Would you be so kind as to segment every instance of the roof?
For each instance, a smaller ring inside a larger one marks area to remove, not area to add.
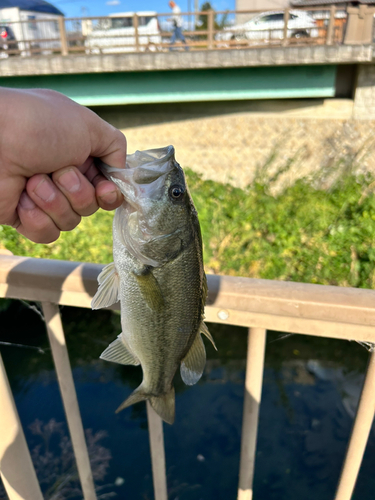
[[[296,7],[299,6],[317,6],[322,5],[343,4],[341,5],[350,3],[351,4],[355,3],[362,4],[374,4],[375,6],[375,0],[355,0],[357,1],[349,0],[291,0],[291,5]]]
[[[0,0],[0,9],[7,8],[17,7],[21,10],[25,10],[29,11],[45,13],[59,15],[63,16],[63,13],[57,8],[51,4],[46,1],[42,0]]]

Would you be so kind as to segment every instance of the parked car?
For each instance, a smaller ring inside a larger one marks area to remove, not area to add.
[[[284,11],[273,11],[263,13],[254,17],[245,23],[224,28],[224,30],[216,35],[216,40],[223,40],[227,41],[232,40],[247,40],[263,42],[275,40],[279,40],[284,38]],[[314,37],[318,37],[318,31],[316,22],[307,12],[295,10],[290,10],[288,24],[287,37],[296,39],[301,38]]]
[[[8,51],[18,50],[18,43],[12,30],[9,26],[4,25],[0,25],[0,45],[1,57],[5,57],[8,52],[9,56],[17,54],[11,53],[9,55]]]
[[[97,25],[93,25],[91,20],[86,20],[84,30],[86,53],[111,53],[133,51],[136,45],[135,30],[133,23],[135,12],[127,12],[125,13],[111,14],[108,19],[101,20]],[[160,28],[155,12],[145,11],[147,12],[137,12],[138,18],[138,41],[141,51],[149,50],[153,51],[158,50],[162,41]]]

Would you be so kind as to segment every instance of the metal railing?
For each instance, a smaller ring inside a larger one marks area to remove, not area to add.
[[[205,312],[207,321],[249,327],[241,447],[240,471],[238,500],[252,500],[252,493],[259,409],[260,405],[267,329],[286,332],[359,341],[375,345],[375,291],[369,290],[209,275],[208,280],[209,295]],[[42,303],[49,338],[85,500],[96,500],[96,496],[90,466],[58,305],[90,308],[91,299],[97,289],[97,277],[102,269],[101,265],[0,255],[0,297],[37,301]],[[41,500],[42,496],[6,375],[0,356],[0,395],[2,407],[0,414],[0,446],[1,476],[10,500],[20,499]],[[335,500],[350,500],[353,492],[370,431],[375,410],[375,352],[370,349],[369,364]],[[167,500],[167,488],[162,421],[148,404],[147,408],[155,500]]]
[[[61,17],[9,22],[5,24],[12,30],[8,37],[0,38],[0,57],[60,54],[105,54],[137,52],[167,52],[171,50],[219,50],[256,48],[280,46],[321,45],[336,45],[344,43],[347,25],[352,26],[350,33],[358,39],[354,43],[365,43],[369,43],[367,34],[357,26],[363,17],[373,17],[372,8],[365,6],[361,7],[361,16],[358,16],[355,8],[350,9],[350,14],[343,8],[333,6],[329,8],[287,9],[280,11],[210,11],[181,13],[182,31],[186,41],[176,40],[171,44],[174,29],[170,13],[141,13],[128,16],[115,15],[107,17],[66,18]]]

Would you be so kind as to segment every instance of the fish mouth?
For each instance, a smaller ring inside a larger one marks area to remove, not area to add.
[[[151,149],[143,151],[137,151],[132,154],[127,156],[127,161],[126,161],[128,168],[135,168],[139,166],[146,167],[150,164],[152,164],[152,168],[160,167],[174,157],[175,151],[173,146],[171,145],[161,148]]]
[[[121,169],[109,166],[98,158],[94,159],[95,166],[100,170],[107,179],[115,183],[120,189],[126,201],[137,209],[139,198],[145,195],[152,197],[160,186],[160,178],[169,172],[174,168],[175,160],[174,156],[175,152],[174,147],[170,145],[166,147],[136,152],[127,156],[125,168]]]

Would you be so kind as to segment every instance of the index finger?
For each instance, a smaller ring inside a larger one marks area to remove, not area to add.
[[[84,174],[94,187],[98,205],[103,209],[109,211],[117,208],[123,203],[123,197],[121,192],[117,186],[113,182],[106,179],[101,173],[95,165],[93,158],[88,158],[88,160],[78,169]]]
[[[127,143],[124,134],[107,122],[98,117],[94,112],[86,108],[87,113],[86,117],[87,121],[91,144],[91,150],[90,155],[93,157],[99,157],[106,163],[116,168],[125,168],[126,161]]]

